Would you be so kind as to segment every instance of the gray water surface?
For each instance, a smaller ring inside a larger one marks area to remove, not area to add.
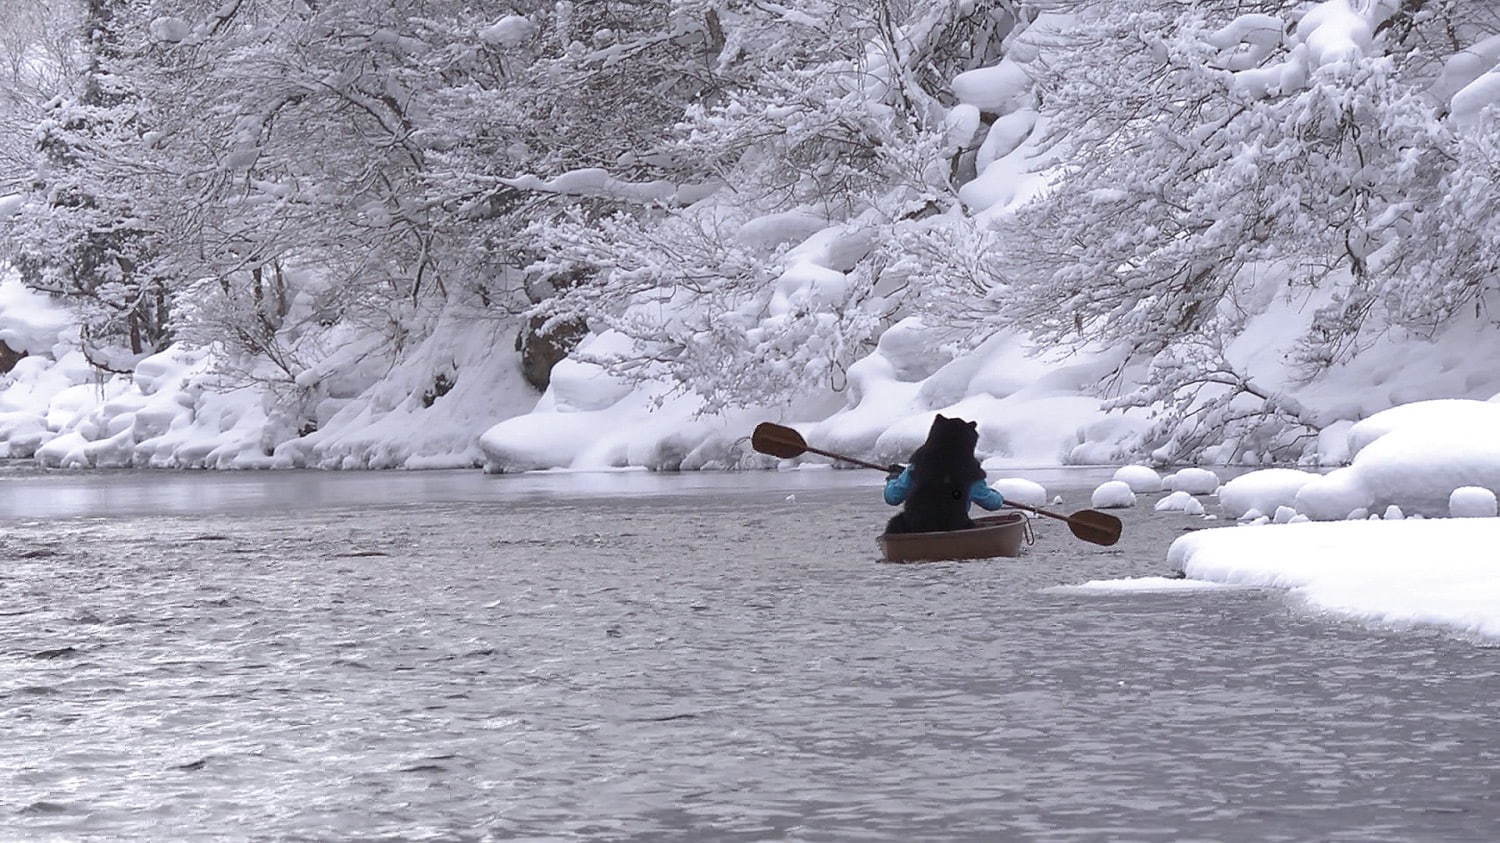
[[[1500,816],[1500,652],[1433,632],[1381,630],[1313,614],[1276,592],[1235,590],[1171,595],[1082,596],[1043,593],[1052,584],[1163,573],[1166,544],[1200,519],[1130,510],[1123,543],[1100,550],[1042,522],[1037,546],[1023,560],[897,566],[876,564],[873,534],[889,512],[878,500],[878,476],[830,473],[625,478],[623,491],[564,476],[486,479],[476,472],[420,474],[21,474],[5,476],[6,519],[0,528],[0,825],[6,838],[306,837],[685,839],[1492,839]],[[48,492],[62,483],[109,501],[101,516],[69,518]],[[1097,477],[1062,473],[1053,482],[1080,509]],[[155,483],[154,511],[129,498]]]

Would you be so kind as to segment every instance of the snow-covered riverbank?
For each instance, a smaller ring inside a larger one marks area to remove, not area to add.
[[[1429,624],[1488,639],[1500,638],[1500,519],[1489,518],[1285,524],[1198,531],[1178,539],[1171,546],[1167,561],[1192,579],[1225,584],[1286,589],[1316,609],[1393,625]]]

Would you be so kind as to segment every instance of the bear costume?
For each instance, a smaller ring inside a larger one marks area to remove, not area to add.
[[[888,521],[887,533],[933,532],[966,529],[976,526],[968,514],[971,501],[988,510],[998,510],[1004,503],[1003,497],[984,483],[985,474],[974,454],[978,439],[977,423],[938,414],[932,424],[926,441],[911,456],[910,464],[900,473],[889,478],[885,491],[886,503],[893,505],[905,502],[904,510]]]

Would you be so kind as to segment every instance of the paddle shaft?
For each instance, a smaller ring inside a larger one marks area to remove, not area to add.
[[[1007,500],[1004,505],[1019,509],[1071,523],[1073,519],[1067,516]]]
[[[901,470],[901,466],[883,466],[862,460],[830,452],[803,444],[803,448],[807,451],[833,459],[851,463],[864,467],[883,471],[888,473]]]

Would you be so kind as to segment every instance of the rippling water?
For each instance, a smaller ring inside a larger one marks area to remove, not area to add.
[[[795,839],[1032,838],[1487,839],[1500,819],[1499,652],[1428,631],[1393,632],[1314,616],[1271,591],[1109,596],[1042,594],[1056,583],[1163,573],[1166,542],[1197,519],[1129,512],[1126,541],[1109,551],[1082,544],[1046,523],[1033,553],[1020,561],[902,566],[876,565],[872,531],[887,515],[868,479],[778,477],[691,479],[699,488],[673,495],[673,478],[634,479],[630,497],[589,494],[563,480],[481,479],[469,472],[445,493],[335,494],[315,505],[298,496],[308,476],[254,475],[274,493],[213,505],[157,504],[158,515],[127,505],[102,518],[27,519],[58,475],[10,477],[0,557],[0,826],[8,837],[450,837]],[[216,475],[66,475],[123,497],[132,483],[199,484],[207,501]],[[1077,477],[1071,499],[1081,507],[1090,478]],[[412,484],[411,474],[361,478]]]

